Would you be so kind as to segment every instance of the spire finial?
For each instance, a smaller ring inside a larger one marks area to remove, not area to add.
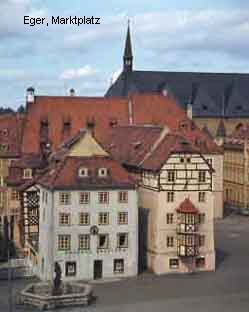
[[[124,54],[123,59],[123,71],[127,72],[131,72],[132,70],[132,63],[133,59],[132,52],[131,40],[130,31],[130,19],[128,19],[128,23],[126,39],[125,46]]]

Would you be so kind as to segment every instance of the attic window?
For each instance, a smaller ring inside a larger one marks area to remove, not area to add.
[[[31,179],[32,177],[32,169],[28,168],[27,168],[23,170],[23,178],[26,179]]]
[[[206,105],[204,105],[202,106],[203,110],[208,110],[208,106]]]
[[[242,110],[242,105],[237,105],[236,108],[238,110]]]
[[[109,122],[109,125],[112,127],[116,126],[118,123],[117,119],[115,118],[111,118]]]
[[[1,152],[5,152],[8,151],[9,147],[9,145],[4,143],[3,143],[1,144],[0,145],[0,150]]]
[[[79,175],[79,177],[87,177],[88,175],[88,168],[80,168],[78,173]]]
[[[101,177],[106,177],[108,172],[107,173],[107,168],[99,168],[98,171],[98,176]]]
[[[134,142],[132,143],[134,147],[134,149],[137,149],[142,146],[142,142],[140,141],[136,141],[138,142]]]
[[[185,121],[181,121],[183,122],[180,122],[179,126],[180,130],[187,130],[188,128],[188,123]]]
[[[4,136],[8,136],[8,129],[6,128],[1,130],[1,134]]]

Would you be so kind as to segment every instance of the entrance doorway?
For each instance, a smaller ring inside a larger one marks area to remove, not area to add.
[[[101,260],[94,260],[94,277],[95,281],[97,279],[101,279],[102,277],[102,267],[103,261]]]

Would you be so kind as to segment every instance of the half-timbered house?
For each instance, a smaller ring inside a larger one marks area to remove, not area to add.
[[[108,146],[113,156],[121,162],[136,177],[139,184],[139,201],[141,230],[139,235],[143,236],[145,232],[147,237],[140,237],[140,243],[144,246],[140,247],[140,256],[146,251],[148,267],[158,274],[172,272],[186,272],[200,270],[214,270],[215,266],[214,231],[213,223],[214,219],[214,203],[216,196],[214,190],[214,172],[211,159],[206,157],[201,153],[202,148],[197,148],[188,140],[179,134],[170,132],[167,127],[163,128],[152,126],[129,126],[125,127],[116,127]],[[209,151],[215,157],[215,152],[219,153],[219,149],[213,145],[213,149]],[[147,233],[143,228],[147,226]],[[148,216],[146,220],[143,216]]]

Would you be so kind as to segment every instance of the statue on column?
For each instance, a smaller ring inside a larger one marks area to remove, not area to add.
[[[59,295],[61,292],[61,284],[62,282],[61,277],[62,271],[60,266],[58,262],[55,262],[55,266],[54,270],[55,274],[54,283],[53,294],[55,295]]]

